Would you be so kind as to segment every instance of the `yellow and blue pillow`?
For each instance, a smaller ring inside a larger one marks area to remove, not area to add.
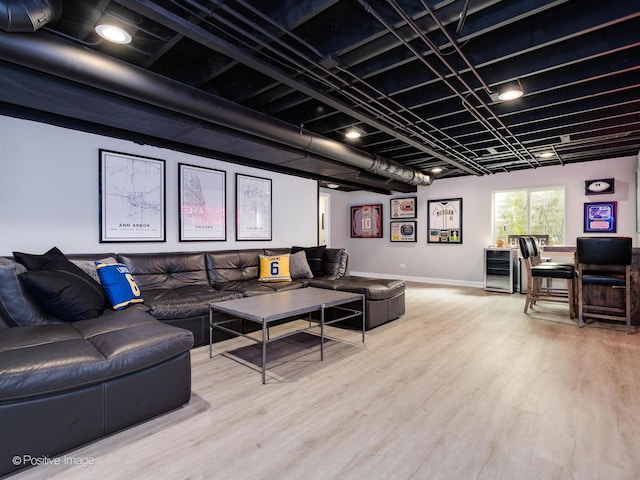
[[[144,301],[139,287],[132,275],[128,267],[122,263],[110,264],[95,262],[98,275],[103,288],[107,295],[109,302],[114,310],[121,310],[133,304],[140,303]]]
[[[289,254],[283,254],[281,255],[274,255],[270,256],[262,255],[259,256],[259,281],[264,282],[276,282],[291,281],[289,259]]]

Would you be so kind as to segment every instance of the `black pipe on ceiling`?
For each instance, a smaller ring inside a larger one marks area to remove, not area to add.
[[[0,32],[0,58],[9,62],[132,99],[197,118],[258,137],[293,147],[299,150],[327,158],[395,180],[411,185],[429,185],[433,182],[431,176],[420,171],[315,134],[216,96],[88,49],[79,47],[72,43],[42,32],[36,35],[18,34],[7,34]]]
[[[51,22],[60,18],[62,11],[61,0],[0,0],[0,29],[7,32],[34,32]]]

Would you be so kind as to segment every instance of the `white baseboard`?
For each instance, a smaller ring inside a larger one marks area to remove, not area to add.
[[[476,282],[437,278],[412,276],[394,275],[379,273],[361,272],[351,271],[347,274],[349,275],[371,277],[389,279],[400,279],[406,281],[421,283],[455,286],[460,286],[476,288],[484,288],[483,282]]]

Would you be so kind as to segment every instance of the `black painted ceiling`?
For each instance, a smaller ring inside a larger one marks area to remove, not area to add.
[[[262,114],[299,129],[409,168],[439,178],[487,174],[638,154],[640,150],[640,3],[633,0],[454,0],[224,0],[90,1],[62,0],[62,17],[33,33],[0,32],[2,36],[39,38],[38,49],[54,41],[113,58]],[[323,184],[334,181],[346,190],[413,191],[416,187],[283,141],[266,138],[162,105],[153,105],[101,86],[66,78],[32,64],[22,53],[14,59],[6,48],[0,55],[0,113],[47,121],[316,178]],[[133,43],[122,46],[103,41],[93,32],[96,24],[104,22],[122,25],[133,37]],[[525,96],[507,103],[496,100],[496,93],[509,82],[520,83]],[[360,139],[349,141],[343,135],[352,126],[363,133]],[[554,153],[550,158],[539,157],[544,152]],[[432,175],[435,166],[444,170]]]

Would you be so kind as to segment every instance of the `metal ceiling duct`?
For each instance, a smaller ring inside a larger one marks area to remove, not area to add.
[[[61,0],[8,0],[4,1],[0,0],[0,29],[9,32],[34,32],[47,24],[60,18],[62,11]]]
[[[9,62],[122,96],[186,115],[295,148],[299,150],[324,157],[410,185],[431,185],[432,176],[396,162],[368,153],[297,127],[200,90],[88,49],[79,47],[72,43],[42,32],[36,35],[0,33],[0,58]]]

